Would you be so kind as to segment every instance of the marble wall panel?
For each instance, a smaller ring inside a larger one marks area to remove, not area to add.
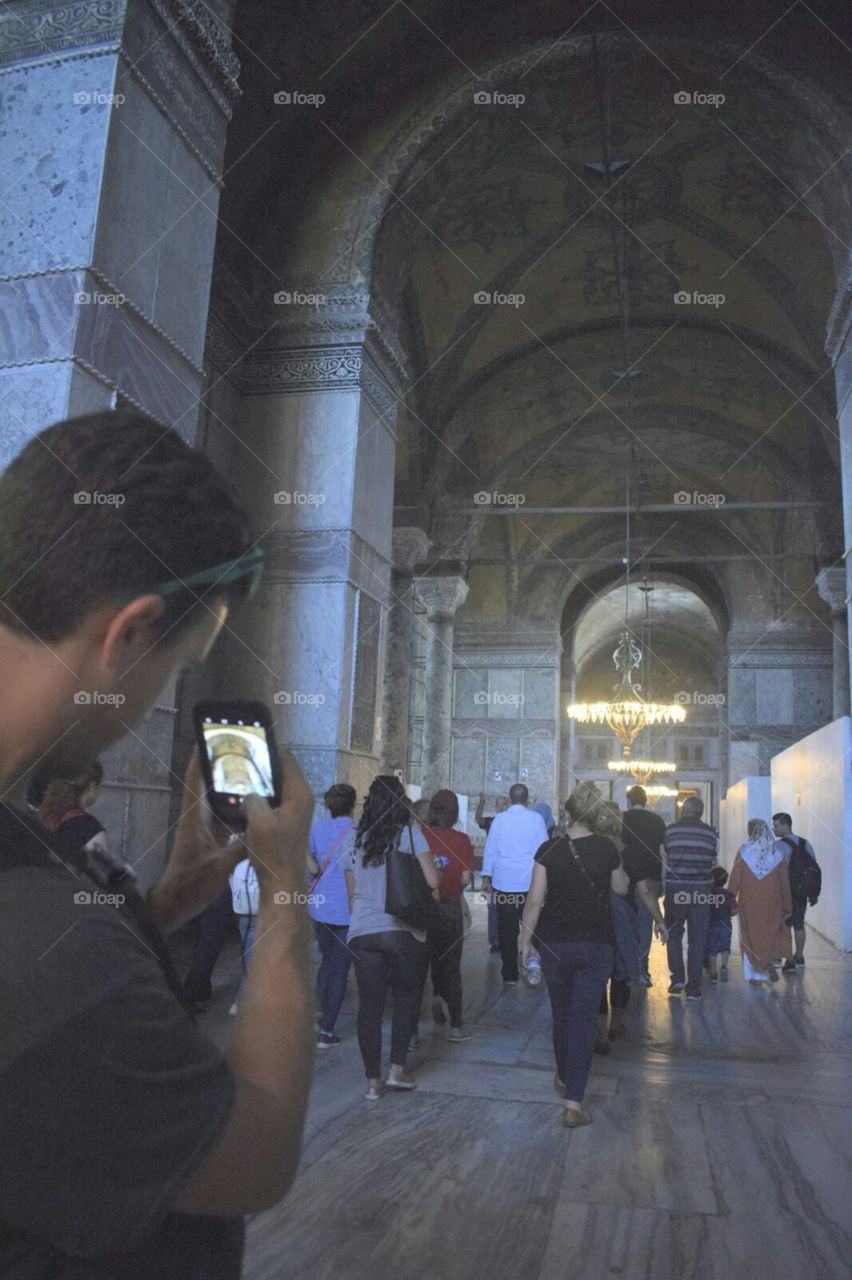
[[[0,166],[7,195],[0,212],[0,259],[3,275],[13,276],[56,266],[80,267],[91,261],[97,216],[100,179],[109,130],[116,108],[104,101],[113,91],[118,57],[112,53],[52,65],[30,66],[5,74],[0,99]]]
[[[833,674],[831,668],[795,670],[793,677],[793,723],[803,732],[830,722],[833,716]]]
[[[481,718],[487,705],[488,683],[488,671],[457,667],[454,673],[454,716],[460,718]]]
[[[469,738],[454,738],[452,746],[451,788],[458,793],[476,797],[480,790],[484,788],[486,744],[484,737],[471,737]]]
[[[4,468],[9,462],[39,430],[65,416],[71,372],[71,364],[62,364],[14,369],[0,369],[0,400],[2,407],[0,418],[0,469]]]
[[[757,723],[770,725],[795,724],[793,706],[793,671],[785,668],[755,670],[757,713]]]
[[[520,720],[523,710],[523,669],[491,669],[488,674],[488,701],[486,705],[488,719]]]
[[[352,527],[363,540],[390,560],[392,556],[392,537],[394,493],[395,439],[371,402],[362,395],[356,456],[350,460],[355,466],[351,521]],[[333,461],[345,469],[350,461],[344,454]]]
[[[521,738],[520,744],[520,770],[521,780],[525,782],[529,789],[532,802],[543,801],[549,803],[556,814],[560,798],[556,793],[556,782],[558,758],[558,743],[555,735],[551,739],[539,736]],[[524,769],[528,770],[528,774],[524,777]]]
[[[519,780],[520,764],[520,743],[518,737],[496,737],[488,739],[486,765],[488,786],[484,789],[494,788],[499,791],[507,790],[509,786]],[[494,776],[498,772],[503,776],[500,780]]]
[[[738,741],[732,740],[730,744],[729,761],[729,783],[733,785],[742,779],[768,772],[767,768],[763,765],[761,749],[762,743],[755,741]]]
[[[757,712],[756,671],[752,669],[732,667],[729,672],[728,685],[728,703],[731,724],[753,724],[757,722]]]
[[[557,668],[544,667],[539,669],[524,669],[524,691],[523,719],[543,719],[558,718],[559,672]]]

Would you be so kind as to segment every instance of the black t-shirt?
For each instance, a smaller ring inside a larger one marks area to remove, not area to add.
[[[234,1079],[222,1055],[194,1026],[156,955],[156,933],[128,907],[105,902],[108,890],[52,857],[50,838],[42,826],[0,804],[0,1274],[7,1280],[231,1280],[239,1278],[243,1241],[243,1219],[174,1213],[171,1209],[226,1127],[233,1103]]]
[[[583,941],[614,944],[614,936],[609,897],[611,872],[619,866],[619,857],[615,844],[607,837],[591,835],[570,841],[564,836],[549,840],[536,852],[535,861],[545,867],[547,872],[547,894],[536,931],[542,942],[566,942]],[[579,867],[571,849],[572,843],[580,863]]]
[[[83,810],[75,815],[61,822],[54,834],[54,843],[63,861],[75,855],[94,837],[104,831],[104,827],[94,815]]]
[[[662,881],[662,864],[659,850],[664,840],[666,825],[663,819],[657,814],[644,808],[638,807],[629,809],[622,814],[622,838],[624,845],[621,856],[624,867],[631,880],[631,889],[636,882],[645,879]]]

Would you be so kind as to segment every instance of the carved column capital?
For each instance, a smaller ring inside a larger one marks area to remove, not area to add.
[[[843,566],[820,569],[816,577],[816,586],[821,599],[829,605],[833,615],[844,614],[846,609],[847,593],[846,571]]]
[[[427,620],[453,619],[458,608],[466,599],[468,592],[468,585],[461,576],[425,576],[415,578],[414,583],[417,601],[427,610]]]
[[[425,560],[432,545],[432,541],[421,528],[414,526],[398,526],[392,530],[392,561],[394,570],[406,576],[411,576],[415,565]]]

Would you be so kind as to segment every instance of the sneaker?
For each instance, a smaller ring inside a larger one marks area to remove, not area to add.
[[[717,972],[714,971],[709,974],[709,979],[711,983],[717,983],[719,979]]]
[[[448,1036],[448,1042],[462,1042],[471,1039],[471,1034],[464,1026],[451,1027]]]
[[[649,973],[643,973],[640,978],[640,982],[643,987],[649,988],[653,987],[653,982],[651,977]]]
[[[805,961],[804,956],[800,954],[794,957],[794,962],[797,969],[805,969]]]
[[[668,989],[668,995],[677,995],[683,992],[686,984],[683,982],[672,981]]]
[[[317,1037],[316,1046],[317,1050],[326,1050],[340,1043],[340,1038],[335,1034],[320,1031]]]
[[[797,970],[796,962],[792,959],[785,961],[783,965],[782,972],[786,974],[795,974]]]
[[[702,994],[700,991],[696,992],[691,992],[687,991],[686,998],[688,1000],[693,1001],[702,1000]]]

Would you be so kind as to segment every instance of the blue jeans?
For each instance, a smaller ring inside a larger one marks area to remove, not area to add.
[[[636,901],[638,912],[639,945],[641,970],[643,974],[647,974],[649,969],[649,956],[653,940],[653,932],[654,920],[637,894]],[[658,900],[661,893],[661,883],[657,881],[649,881],[649,886]]]
[[[686,976],[686,995],[701,995],[703,966],[710,923],[711,906],[709,900],[713,891],[712,886],[700,886],[694,888],[677,885],[666,889],[664,908],[665,926],[667,930],[667,950],[668,962],[672,983],[683,983]],[[683,939],[684,931],[688,931],[688,952],[686,974],[684,970]]]
[[[226,883],[221,892],[192,923],[193,950],[190,968],[184,982],[184,988],[187,998],[194,1003],[210,1000],[212,992],[211,981],[213,970],[229,931],[232,927],[233,912],[230,886]]]
[[[257,920],[256,915],[242,915],[237,916],[241,941],[241,975],[239,987],[235,999],[235,1003],[239,1004],[243,996],[248,970],[248,962],[250,953],[253,946]]]
[[[542,942],[539,947],[542,969],[547,983],[553,1019],[553,1039],[558,1078],[566,1085],[566,1098],[579,1103],[583,1099],[593,1056],[598,1012],[607,983],[615,964],[615,947],[609,944],[589,942]]]
[[[321,961],[317,975],[316,1004],[320,1017],[319,1030],[332,1035],[345,996],[350,965],[352,956],[346,941],[349,925],[331,925],[313,919],[313,929],[321,954]]]

